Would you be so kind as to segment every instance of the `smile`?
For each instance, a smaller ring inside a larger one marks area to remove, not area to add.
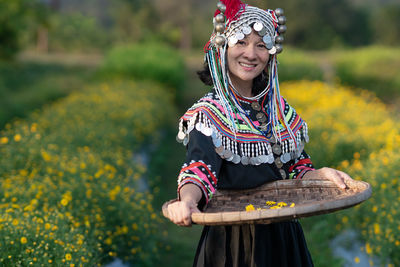
[[[256,64],[248,64],[241,62],[239,62],[240,65],[247,68],[253,68],[257,66]]]

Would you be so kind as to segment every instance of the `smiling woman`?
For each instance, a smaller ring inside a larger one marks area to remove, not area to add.
[[[213,86],[212,90],[191,107],[181,118],[177,139],[187,147],[187,157],[178,177],[178,201],[172,202],[168,205],[168,216],[173,223],[182,226],[191,226],[191,215],[204,209],[217,190],[224,189],[238,190],[254,188],[275,180],[288,179],[328,179],[333,181],[341,188],[346,187],[345,183],[351,179],[347,174],[328,168],[315,170],[309,156],[304,150],[304,146],[308,141],[308,126],[280,94],[277,69],[277,54],[281,52],[283,39],[282,34],[286,30],[283,10],[264,10],[236,1],[220,1],[214,19],[214,32],[205,47],[206,57],[206,69],[200,72],[200,78],[207,84]],[[301,226],[296,219],[283,222],[268,224],[251,224],[208,226],[204,228],[194,261],[194,266],[283,266],[314,266],[306,244]]]

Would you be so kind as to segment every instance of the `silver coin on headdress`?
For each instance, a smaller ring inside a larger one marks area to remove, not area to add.
[[[277,51],[275,46],[272,47],[272,48],[268,50],[269,54],[273,55],[276,54]]]
[[[233,37],[230,37],[228,43],[229,47],[231,47],[235,45],[237,45],[235,44],[239,41],[238,40],[235,36],[231,36]]]
[[[245,38],[245,36],[241,31],[237,31],[239,32],[236,32],[236,38],[239,40],[241,40]]]
[[[253,25],[253,29],[258,32],[262,30],[263,28],[263,24],[261,22],[257,22]]]
[[[252,31],[252,30],[249,26],[245,26],[242,28],[242,32],[246,35],[249,35]]]

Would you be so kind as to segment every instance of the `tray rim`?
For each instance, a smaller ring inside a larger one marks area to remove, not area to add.
[[[311,203],[297,205],[290,208],[260,210],[250,211],[230,211],[210,212],[192,213],[192,222],[196,224],[207,225],[223,225],[246,224],[253,224],[257,223],[267,224],[282,221],[290,220],[317,215],[329,213],[339,210],[349,208],[359,204],[372,196],[372,189],[370,184],[364,181],[354,180],[355,182],[347,185],[359,185],[364,187],[363,190],[352,195],[343,196],[336,199],[323,201],[315,201]],[[267,183],[253,189],[237,190],[222,190],[218,191],[218,195],[224,195],[240,191],[246,192],[258,190],[261,191],[265,188],[273,189],[278,188],[283,184],[290,187],[297,188],[302,187],[306,188],[311,186],[320,187],[321,184],[327,187],[338,187],[333,182],[323,179],[315,179],[311,180],[278,180]],[[168,213],[167,206],[178,199],[174,199],[164,203],[162,209],[163,215],[168,219]]]

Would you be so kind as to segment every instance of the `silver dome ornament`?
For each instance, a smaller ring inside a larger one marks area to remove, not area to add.
[[[215,19],[216,23],[224,23],[225,22],[225,18],[224,15],[220,14],[219,14],[217,15],[216,15]]]
[[[278,54],[282,52],[283,50],[283,46],[281,44],[277,44],[275,45],[276,51],[277,55]]]
[[[217,23],[216,25],[215,23],[215,31],[219,33],[223,33],[225,30],[225,24],[221,23]]]
[[[268,51],[270,55],[274,55],[277,51],[275,46],[272,47],[272,48],[268,50]]]
[[[214,41],[217,47],[218,46],[223,46],[225,43],[225,37],[224,37],[220,35],[216,36]]]
[[[284,41],[284,37],[281,35],[277,36],[275,39],[275,43],[280,44],[282,44]]]
[[[226,9],[226,7],[221,1],[217,3],[217,8],[223,13],[225,13]]]
[[[282,34],[283,33],[285,33],[287,29],[286,25],[280,25],[278,28],[278,32]]]
[[[276,9],[275,10],[275,15],[279,17],[279,16],[283,16],[284,14],[284,10],[282,8],[278,8]]]
[[[279,16],[278,18],[278,22],[280,25],[284,25],[286,22],[286,17],[284,16]]]

